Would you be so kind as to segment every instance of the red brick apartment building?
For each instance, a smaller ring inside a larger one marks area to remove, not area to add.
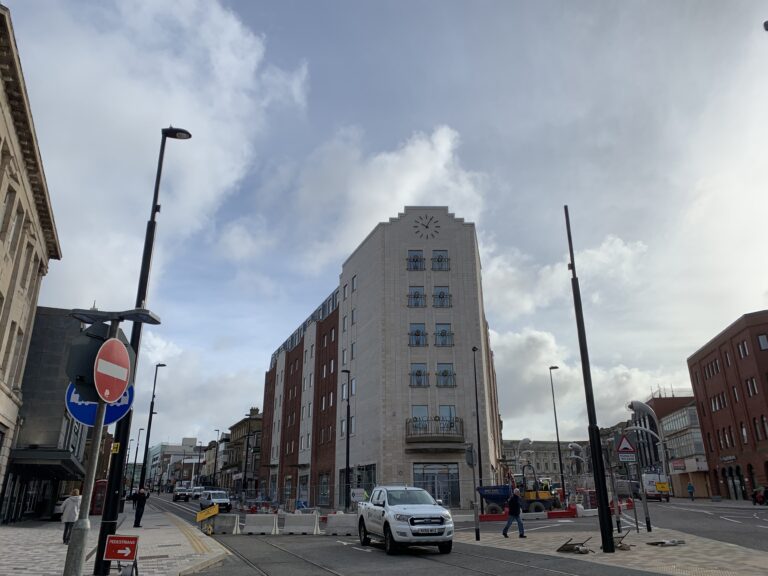
[[[768,484],[768,309],[743,315],[688,358],[688,365],[708,461],[710,486],[713,494],[732,499],[748,499],[756,487]]]

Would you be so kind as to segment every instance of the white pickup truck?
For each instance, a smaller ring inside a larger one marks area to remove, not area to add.
[[[442,554],[451,553],[454,528],[452,517],[449,511],[438,504],[426,490],[420,488],[404,486],[379,486],[374,489],[369,500],[358,503],[358,532],[361,545],[368,546],[372,536],[383,540],[386,554],[395,554],[401,546],[416,545],[436,545]]]

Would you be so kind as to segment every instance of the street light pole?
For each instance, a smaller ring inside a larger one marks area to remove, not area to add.
[[[482,455],[480,429],[480,417],[479,406],[476,361],[476,352],[478,351],[478,347],[472,346],[473,356],[474,383],[475,387],[476,413],[477,448],[478,458],[478,478],[479,486],[483,487],[483,476]],[[480,509],[482,514],[484,514],[484,502],[482,498],[480,498]]]
[[[217,485],[216,481],[217,479],[217,463],[219,447],[219,443],[220,431],[219,429],[214,429],[217,434],[216,439],[215,458],[213,476],[213,486],[216,487]]]
[[[107,537],[115,534],[121,501],[121,491],[119,485],[124,472],[123,461],[126,453],[122,451],[129,441],[133,409],[115,424],[115,441],[118,446],[117,452],[113,454],[110,463],[107,488],[94,568],[94,575],[105,575],[110,573],[111,562],[103,560]],[[162,135],[150,217],[147,225],[136,300],[136,308],[144,308],[146,303],[156,224],[156,214],[161,211],[158,201],[166,138],[185,140],[191,138],[191,133],[185,129],[171,127],[160,130]],[[133,322],[130,344],[135,354],[134,374],[138,366],[142,327],[141,322]]]
[[[131,480],[129,492],[129,496],[131,495],[133,490],[135,477],[135,469],[137,461],[138,452],[140,444],[140,436],[142,431],[144,431],[144,428],[140,428],[137,435],[136,449],[135,454],[132,470],[131,476]],[[141,483],[139,486],[141,487]]]
[[[351,489],[350,485],[351,481],[350,474],[350,435],[351,431],[350,427],[351,419],[351,412],[350,403],[351,399],[350,378],[350,370],[342,370],[342,373],[346,374],[346,398],[347,402],[346,407],[346,432],[345,436],[346,444],[345,475],[345,512],[349,511],[351,504]]]
[[[602,548],[604,553],[615,553],[615,544],[613,538],[605,475],[605,470],[602,457],[600,432],[597,422],[588,350],[579,283],[576,271],[568,208],[564,206],[570,261],[568,266],[572,273],[571,281],[584,384],[587,409],[590,446],[598,508],[598,514],[601,536]]]
[[[163,363],[157,363],[155,366],[155,371],[151,401],[148,419],[148,423],[146,433],[144,458],[143,459],[143,466],[140,474],[139,487],[144,487],[146,476],[146,472],[148,460],[150,439],[153,415],[155,414],[154,410],[155,394],[157,379],[158,369],[167,365]]]
[[[242,492],[241,500],[244,506],[247,498],[247,489],[248,491],[247,480],[248,464],[250,447],[249,443],[251,432],[251,416],[250,412],[246,415],[248,418],[248,430],[246,438],[245,454],[244,461],[244,468],[242,485],[244,488]]]
[[[197,480],[195,484],[196,485],[200,485],[199,479],[200,477],[200,469],[201,471],[200,464],[200,460],[202,449],[202,442],[200,441],[199,440],[197,450],[198,448],[198,453],[197,474]]]
[[[552,371],[560,368],[557,365],[549,367],[549,373],[551,386],[553,405],[556,432],[557,448],[560,472],[561,480],[561,487],[563,496],[563,500],[567,502],[565,481],[564,477],[562,453],[560,443],[558,423],[556,410],[556,406],[553,382]]]

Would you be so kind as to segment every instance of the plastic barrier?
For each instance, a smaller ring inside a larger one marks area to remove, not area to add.
[[[246,534],[271,535],[278,534],[277,514],[250,514],[245,516],[245,526],[240,532]]]
[[[358,519],[356,514],[329,514],[327,517],[327,521],[325,533],[328,535],[344,535],[353,536],[357,534],[357,521]]]
[[[283,530],[283,534],[308,534],[315,535],[319,534],[319,523],[317,513],[307,514],[294,513],[294,514],[285,514],[285,522]]]
[[[239,515],[235,514],[219,514],[214,517],[213,528],[213,533],[218,534],[240,534],[239,525]]]

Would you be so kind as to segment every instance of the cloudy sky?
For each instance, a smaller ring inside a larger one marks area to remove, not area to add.
[[[487,317],[491,326],[505,438],[554,439],[548,367],[554,364],[561,438],[586,439],[586,410],[567,259],[563,205],[569,204],[600,425],[608,426],[629,416],[623,405],[657,390],[689,389],[685,359],[742,314],[768,307],[768,270],[761,236],[768,214],[768,34],[762,28],[768,9],[759,1],[496,1],[408,0],[386,2],[326,1],[5,1],[11,11],[63,253],[44,280],[40,305],[129,309],[134,303],[145,228],[150,210],[161,128],[171,124],[189,129],[193,139],[167,143],[149,302],[164,324],[144,331],[133,430],[146,423],[155,362],[168,364],[159,374],[153,440],[174,442],[187,435],[208,441],[262,401],[264,376],[272,352],[336,286],[342,262],[374,226],[410,205],[443,205],[478,226]]]

